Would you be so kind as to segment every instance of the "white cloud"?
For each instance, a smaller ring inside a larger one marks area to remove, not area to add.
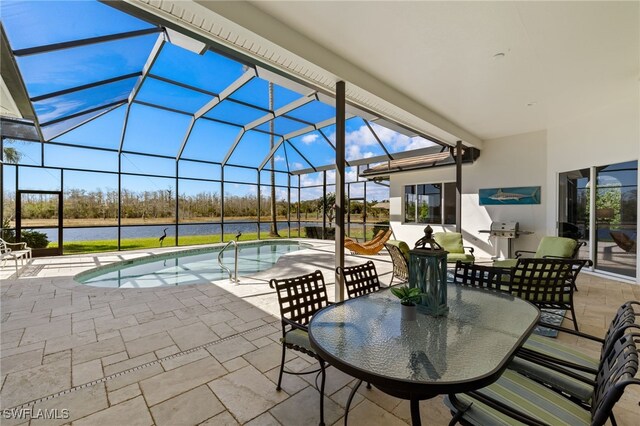
[[[274,156],[274,161],[277,162],[282,162],[286,159],[284,157],[277,155]]]
[[[308,134],[302,137],[301,140],[304,144],[310,144],[316,141],[319,137],[319,135],[314,133],[310,133],[312,134]]]
[[[434,143],[418,136],[416,137],[409,137],[372,122],[371,125],[383,144],[392,152],[399,152],[413,150],[433,146]]]

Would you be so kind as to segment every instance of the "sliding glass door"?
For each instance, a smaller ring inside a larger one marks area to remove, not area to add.
[[[582,258],[591,258],[594,262],[594,269],[630,277],[636,277],[637,253],[637,197],[638,161],[620,163],[567,172],[559,174],[558,235],[587,242],[578,255]],[[592,188],[593,183],[595,177],[595,188]]]
[[[590,169],[582,169],[560,174],[559,185],[558,236],[571,238],[588,243],[581,248],[579,257],[584,258],[589,258],[590,225],[589,216],[589,193]]]
[[[605,166],[596,168],[595,221],[596,221],[595,262],[595,269],[632,277],[636,276],[637,247],[637,161],[633,161]]]

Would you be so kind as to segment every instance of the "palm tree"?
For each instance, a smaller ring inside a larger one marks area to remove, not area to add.
[[[270,171],[271,194],[271,201],[270,205],[271,215],[271,223],[269,235],[271,237],[280,237],[277,227],[276,193],[275,186],[275,153],[270,159],[271,173]],[[273,83],[269,82],[269,106],[270,110],[274,111],[273,87]],[[270,120],[270,153],[273,149],[274,145],[274,120]]]
[[[3,150],[3,162],[10,164],[18,164],[22,157],[22,155],[16,148],[12,147],[4,147]]]

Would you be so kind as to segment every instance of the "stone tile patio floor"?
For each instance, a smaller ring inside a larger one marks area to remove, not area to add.
[[[35,259],[22,269],[17,280],[9,264],[1,272],[1,297],[0,400],[2,409],[30,408],[33,414],[52,413],[67,419],[17,419],[3,411],[2,425],[34,424],[113,425],[313,425],[318,423],[318,395],[312,384],[315,376],[284,376],[282,392],[275,391],[281,353],[279,320],[276,297],[267,283],[274,270],[243,278],[238,286],[226,281],[196,285],[149,289],[108,289],[85,286],[75,283],[72,278],[78,272],[115,261],[146,255],[150,250]],[[617,307],[628,299],[640,300],[640,287],[582,273],[575,298],[581,330],[601,336]],[[361,386],[352,406],[349,419],[351,425],[402,425],[409,421],[409,403]],[[277,265],[278,276],[292,276],[316,269],[322,270],[327,281],[329,297],[333,297],[333,245],[316,241],[313,248],[291,253],[281,258]],[[329,368],[326,387],[325,415],[327,424],[342,424],[344,406],[354,380],[333,368]],[[635,425],[640,417],[640,389],[630,388],[615,411],[619,425]],[[446,425],[451,417],[439,398],[421,402],[423,424]],[[288,350],[287,367],[297,371],[313,367],[314,360]],[[389,283],[391,265],[388,256],[372,256],[384,283]],[[597,347],[567,335],[561,335],[559,339],[597,357]],[[366,258],[347,255],[347,264],[362,263]]]

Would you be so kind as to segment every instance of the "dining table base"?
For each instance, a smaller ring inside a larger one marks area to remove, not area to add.
[[[390,389],[377,386],[374,384],[375,387],[381,391],[391,396],[410,401],[411,422],[412,426],[421,426],[421,420],[419,403],[423,400],[431,399],[438,395],[427,395],[423,394],[417,395],[413,393],[409,393],[395,389]],[[351,391],[348,398],[345,409],[344,421],[344,425],[347,426],[350,406],[356,393],[363,381],[359,379]],[[368,382],[367,388],[371,389],[371,385]]]

